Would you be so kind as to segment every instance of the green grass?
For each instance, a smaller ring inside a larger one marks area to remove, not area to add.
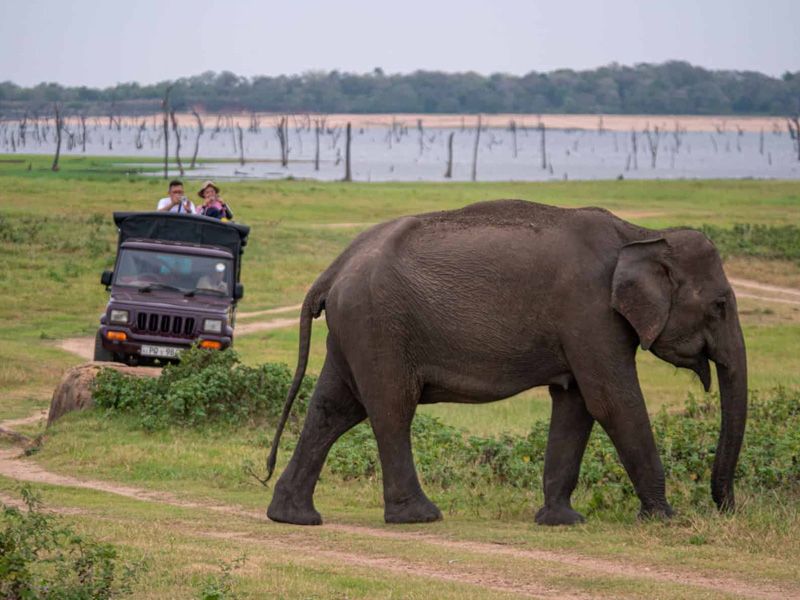
[[[69,487],[39,485],[51,506],[82,511],[64,516],[82,531],[118,545],[124,557],[147,560],[149,572],[136,590],[136,598],[195,597],[206,579],[221,574],[220,564],[246,553],[245,565],[232,573],[240,597],[392,598],[511,597],[511,593],[458,581],[461,573],[480,573],[488,582],[497,577],[605,597],[719,597],[717,592],[679,585],[566,568],[553,563],[444,547],[420,538],[402,540],[335,529],[303,529],[266,523],[261,516],[271,494],[242,470],[245,464],[263,465],[272,430],[171,430],[147,434],[125,419],[109,419],[93,412],[66,417],[49,431],[41,451],[28,459],[57,472],[168,492],[185,501],[225,504],[257,516],[222,513],[202,507],[176,507]],[[247,294],[239,310],[252,311],[299,303],[311,282],[360,230],[372,223],[404,214],[458,207],[480,199],[517,197],[566,206],[601,205],[645,226],[760,224],[774,226],[800,223],[800,191],[795,181],[638,181],[469,184],[350,184],[298,181],[224,182],[222,192],[239,219],[254,228],[242,272]],[[14,156],[23,163],[0,162],[0,247],[5,259],[0,275],[0,419],[25,416],[47,403],[64,369],[82,360],[55,347],[59,338],[92,335],[108,296],[99,283],[100,272],[111,264],[115,239],[111,211],[150,209],[165,192],[165,181],[129,173],[125,159],[64,156],[60,173],[49,172],[50,157]],[[634,507],[623,504],[576,528],[543,529],[532,525],[533,510],[542,502],[541,490],[501,489],[495,486],[428,490],[446,514],[444,523],[387,529],[424,533],[455,541],[493,542],[500,548],[540,548],[616,560],[646,568],[683,569],[753,582],[765,581],[797,588],[800,529],[796,501],[765,493],[739,493],[740,512],[724,517],[710,507],[693,510],[666,524],[637,522]],[[752,389],[800,385],[800,314],[787,306],[774,311],[743,314]],[[545,390],[535,390],[505,401],[479,406],[441,405],[419,408],[475,435],[526,434],[534,420],[549,418],[550,404]],[[317,505],[329,522],[378,528],[383,517],[380,480],[344,481],[326,470],[316,492]],[[640,352],[639,369],[650,412],[679,407],[688,392],[701,392],[696,377]],[[239,336],[235,347],[247,364],[280,361],[294,367],[297,355],[296,327]],[[324,359],[325,323],[315,320],[309,371],[318,374]],[[407,573],[347,561],[350,556],[385,558],[412,565]],[[451,580],[409,575],[427,564],[454,575]],[[279,471],[290,457],[291,435],[279,455]],[[15,483],[0,477],[0,493],[13,494]],[[316,557],[313,550],[321,547],[336,554]],[[576,497],[576,506],[587,507],[589,496]],[[345,227],[320,226],[345,223],[364,224]],[[297,312],[267,318],[288,318]]]

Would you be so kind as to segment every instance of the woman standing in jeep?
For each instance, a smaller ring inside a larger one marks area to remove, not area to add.
[[[204,203],[200,208],[199,213],[209,217],[225,220],[230,220],[234,217],[232,212],[219,195],[219,189],[211,180],[204,182],[198,193],[199,196],[204,199]]]

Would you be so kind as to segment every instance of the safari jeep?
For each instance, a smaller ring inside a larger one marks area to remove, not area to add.
[[[162,363],[177,360],[181,351],[195,343],[204,348],[222,350],[232,345],[236,307],[244,292],[240,279],[241,259],[250,227],[201,216],[162,212],[127,213],[117,212],[113,217],[120,233],[114,270],[102,272],[101,282],[111,294],[96,337],[93,360],[145,364]]]

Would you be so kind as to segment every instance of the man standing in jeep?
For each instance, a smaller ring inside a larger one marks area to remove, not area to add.
[[[195,214],[198,212],[195,206],[185,195],[183,183],[179,180],[174,180],[169,183],[168,192],[168,196],[159,200],[157,206],[157,211],[164,211],[188,214]]]

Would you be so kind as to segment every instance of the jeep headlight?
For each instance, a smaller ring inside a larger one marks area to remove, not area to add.
[[[125,310],[112,309],[110,313],[110,322],[123,324],[128,322],[129,316],[129,311]]]
[[[204,331],[218,334],[221,333],[222,327],[222,321],[218,319],[205,319],[203,327]]]

